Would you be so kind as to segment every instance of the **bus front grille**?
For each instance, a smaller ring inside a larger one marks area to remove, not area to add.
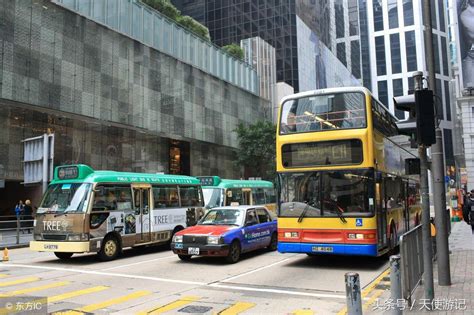
[[[65,241],[66,239],[66,235],[64,234],[42,234],[43,240],[50,240],[61,241]]]

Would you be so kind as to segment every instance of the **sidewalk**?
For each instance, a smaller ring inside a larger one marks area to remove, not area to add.
[[[26,229],[24,234],[20,231],[19,237],[20,235],[19,244],[16,244],[16,230],[12,230],[10,231],[4,231],[0,232],[0,249],[4,249],[2,248],[7,247],[27,246],[32,239],[33,241],[33,234],[31,233],[27,233]],[[32,232],[33,230],[34,229],[29,230]]]
[[[437,281],[438,271],[438,267],[435,261],[433,266],[434,288],[434,293],[435,299],[432,304],[427,304],[424,299],[424,289],[423,285],[419,286],[414,293],[412,300],[412,305],[404,304],[405,308],[402,313],[409,314],[474,314],[474,236],[470,226],[463,221],[452,223],[452,231],[449,239],[451,276],[452,286],[439,286]],[[390,297],[390,291],[386,290],[373,304],[369,306],[364,314],[380,314],[391,311],[386,307],[391,303],[396,305],[397,301],[391,302]],[[431,307],[432,311],[427,311],[426,307]]]

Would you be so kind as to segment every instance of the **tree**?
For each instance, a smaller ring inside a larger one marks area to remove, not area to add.
[[[169,0],[142,0],[142,2],[155,9],[164,15],[175,21],[177,21],[178,17],[181,16],[181,12],[172,4],[171,4]]]
[[[273,181],[276,173],[275,153],[276,143],[276,127],[273,123],[266,121],[259,121],[254,124],[248,125],[240,123],[235,130],[236,131],[239,143],[239,151],[237,155],[237,163],[244,168],[246,177],[259,177]]]
[[[210,41],[210,39],[209,30],[203,25],[191,17],[189,16],[179,16],[177,19],[178,24],[179,24],[185,28],[186,28],[203,38],[209,41]]]
[[[234,43],[227,45],[222,47],[222,49],[226,51],[229,54],[235,57],[235,58],[243,60],[244,56],[244,52],[242,48],[238,45]]]

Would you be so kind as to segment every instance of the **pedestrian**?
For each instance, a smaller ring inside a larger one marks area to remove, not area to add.
[[[33,209],[31,205],[31,201],[27,199],[25,202],[24,209],[24,216],[27,217],[28,220],[32,219],[33,211]],[[28,226],[27,232],[30,233],[31,233],[31,230],[30,225],[28,222],[27,226]],[[30,222],[32,221],[28,221]]]
[[[470,225],[474,232],[474,210],[473,212],[472,208],[474,205],[474,189],[469,193],[468,192],[467,197],[465,202],[463,206],[463,217],[466,223]]]
[[[17,220],[17,228],[18,230],[21,229],[21,218],[23,214],[24,210],[24,205],[22,200],[19,200],[19,201],[15,207],[15,213]]]

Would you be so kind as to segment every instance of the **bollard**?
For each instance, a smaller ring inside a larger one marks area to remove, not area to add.
[[[3,251],[3,257],[2,261],[4,262],[9,261],[8,249],[6,246]]]
[[[347,313],[349,315],[362,315],[362,306],[359,275],[360,274],[356,273],[350,272],[345,274],[346,293]]]
[[[16,238],[16,244],[18,245],[20,242],[20,229],[21,227],[20,216],[17,216],[17,221]]]
[[[403,313],[401,308],[399,308],[396,302],[403,299],[402,294],[401,280],[400,259],[400,255],[391,255],[390,258],[390,280],[391,300],[396,303],[395,307],[390,314],[396,315],[400,315]]]

